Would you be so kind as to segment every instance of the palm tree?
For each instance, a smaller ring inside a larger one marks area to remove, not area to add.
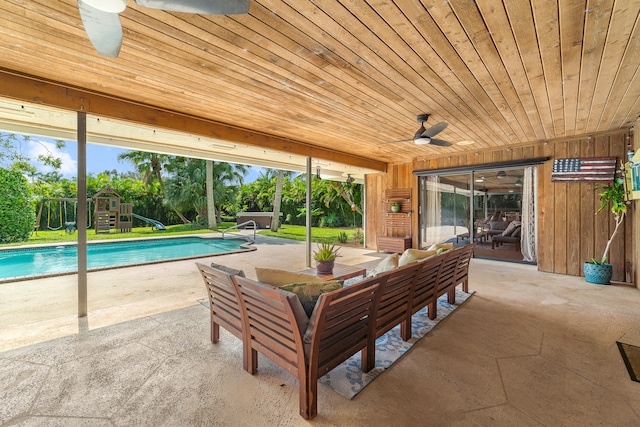
[[[175,205],[185,210],[193,209],[200,218],[208,218],[208,206],[212,205],[216,213],[216,222],[220,221],[220,209],[216,209],[215,203],[221,204],[230,200],[231,196],[226,190],[227,186],[231,184],[241,184],[246,172],[247,166],[211,161],[211,181],[213,193],[213,197],[207,197],[207,160],[177,158],[175,171],[173,176],[167,180],[166,191],[166,196]]]
[[[165,190],[162,175],[162,169],[171,170],[175,156],[163,154],[131,150],[118,155],[118,160],[128,162],[134,165],[136,171],[142,175],[144,183],[149,185],[155,177],[160,186],[160,190],[164,196]],[[168,202],[170,207],[182,221],[185,225],[190,222],[169,200]]]
[[[285,171],[280,168],[277,172],[276,185],[276,189],[273,201],[273,220],[271,226],[271,232],[277,232],[280,225],[280,213],[281,209],[282,193],[284,177],[290,178],[294,175],[292,171]],[[269,173],[264,176],[269,176],[273,170],[268,168],[267,172]]]
[[[213,182],[213,161],[210,160],[206,160],[206,183],[207,213],[207,218],[208,228],[212,230],[217,230],[217,223],[215,211],[215,200]]]
[[[323,198],[323,202],[328,206],[338,197],[340,197],[346,201],[349,206],[355,206],[356,211],[360,214],[362,214],[362,210],[356,201],[354,195],[354,190],[358,190],[360,184],[350,183],[344,183],[337,181],[330,181],[326,189],[327,190]]]
[[[271,231],[275,233],[278,229],[280,224],[280,212],[282,192],[284,172],[281,168],[278,172],[276,186],[276,192],[274,197],[273,208],[273,219],[271,225]]]

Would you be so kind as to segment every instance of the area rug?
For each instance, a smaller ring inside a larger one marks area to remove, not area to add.
[[[470,297],[475,291],[471,290],[466,293],[457,288],[455,301],[454,305],[448,303],[446,293],[438,299],[437,317],[431,321],[428,316],[428,312],[425,307],[412,316],[412,338],[405,343],[400,336],[400,326],[397,326],[376,340],[376,360],[374,369],[367,373],[363,373],[361,369],[361,353],[359,352],[325,375],[318,381],[327,385],[348,399],[352,399],[368,385],[374,381],[377,377],[396,362],[416,343],[434,329],[437,324],[452,313]]]
[[[456,287],[456,296],[454,304],[448,304],[446,293],[438,299],[437,316],[434,320],[429,319],[426,306],[412,316],[412,337],[408,342],[403,341],[400,335],[400,326],[397,326],[376,340],[376,359],[375,366],[369,373],[363,373],[361,369],[361,356],[360,352],[348,359],[321,378],[319,382],[328,386],[346,398],[352,399],[368,385],[387,369],[400,359],[410,348],[438,325],[444,319],[452,313],[473,295],[476,291],[470,290],[468,294]],[[203,299],[198,301],[204,306],[209,307],[209,299]]]
[[[636,382],[640,382],[640,347],[631,345],[626,343],[616,342],[626,367],[632,380]]]

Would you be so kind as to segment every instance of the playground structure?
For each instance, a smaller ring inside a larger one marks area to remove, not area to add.
[[[88,206],[88,221],[87,228],[93,227],[96,233],[109,233],[113,229],[117,230],[122,233],[131,232],[134,217],[147,223],[157,230],[166,230],[165,226],[159,221],[141,216],[132,212],[133,204],[122,202],[122,197],[110,187],[106,187],[87,200]],[[36,234],[40,226],[44,206],[47,204],[47,229],[52,230],[59,230],[64,229],[69,235],[77,230],[77,198],[51,198],[43,199],[40,205],[36,220],[35,229]],[[59,210],[57,215],[59,224],[51,227],[52,202],[57,202]],[[73,221],[69,221],[68,204],[73,204]],[[94,203],[93,216],[93,223],[92,218],[91,203]]]
[[[111,229],[116,229],[123,233],[132,231],[132,203],[125,203],[121,201],[121,196],[110,187],[106,187],[93,196],[94,204],[95,233],[105,232],[109,233]]]

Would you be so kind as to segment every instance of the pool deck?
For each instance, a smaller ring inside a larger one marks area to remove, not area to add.
[[[0,299],[2,306],[0,313],[0,351],[6,350],[77,333],[81,330],[93,329],[197,304],[199,300],[207,297],[204,285],[195,265],[196,261],[206,263],[215,262],[244,270],[247,276],[255,278],[254,267],[276,267],[294,271],[305,269],[305,243],[262,236],[257,236],[254,251],[104,270],[88,273],[88,303],[89,317],[77,319],[77,274],[49,277],[38,279],[0,283]],[[374,251],[344,247],[341,251],[340,263],[352,265],[371,262],[375,265],[386,255]],[[216,235],[206,234],[198,237],[212,238]]]
[[[640,383],[631,381],[615,341],[640,346],[640,292],[634,287],[619,285],[606,286],[587,284],[583,278],[539,272],[534,266],[475,259],[470,264],[470,287],[477,293],[351,401],[323,385],[318,386],[318,416],[310,423],[298,416],[298,385],[296,379],[262,356],[258,373],[253,376],[243,372],[241,341],[223,330],[219,344],[209,343],[208,310],[197,301],[206,297],[205,288],[192,260],[89,273],[89,318],[77,320],[75,275],[0,285],[0,425],[141,426],[339,426],[343,427],[430,426],[513,426],[640,425]],[[253,278],[255,266],[304,269],[304,243],[261,237],[254,252],[201,259],[240,268]],[[385,255],[374,251],[345,248],[340,263],[373,267]]]
[[[94,246],[125,243],[131,242],[184,239],[195,238],[203,239],[203,241],[216,239],[221,240],[220,234],[185,235],[160,236],[144,238],[129,238],[89,241],[88,244]],[[1,251],[27,251],[31,249],[40,249],[77,246],[77,242],[61,242],[57,243],[3,247]],[[41,274],[37,277],[32,276],[0,277],[0,285],[13,282],[47,278],[68,275],[76,275],[77,272],[63,271],[45,274]],[[133,265],[117,265],[109,267],[94,267],[87,270],[93,272],[104,270],[110,270],[129,267],[163,263],[168,262],[168,260],[153,260]],[[232,250],[228,253],[245,252],[256,250],[255,246],[250,244],[250,241],[237,240],[240,244],[241,248],[238,250]],[[182,260],[190,260],[202,258],[202,256],[187,256],[174,259],[175,261]],[[248,233],[244,233],[251,237]]]

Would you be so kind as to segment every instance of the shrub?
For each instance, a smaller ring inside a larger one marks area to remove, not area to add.
[[[355,243],[363,244],[364,242],[364,233],[362,229],[359,228],[355,230],[353,239]]]
[[[21,173],[0,168],[0,243],[10,243],[28,240],[34,228],[36,216],[32,202],[32,195],[31,190],[26,179]]]
[[[348,239],[347,233],[344,231],[340,231],[338,235],[338,241],[341,243],[346,243]]]
[[[320,225],[320,227],[334,228],[342,225],[341,222],[340,218],[334,213],[330,213],[326,215],[325,215],[321,218]]]

